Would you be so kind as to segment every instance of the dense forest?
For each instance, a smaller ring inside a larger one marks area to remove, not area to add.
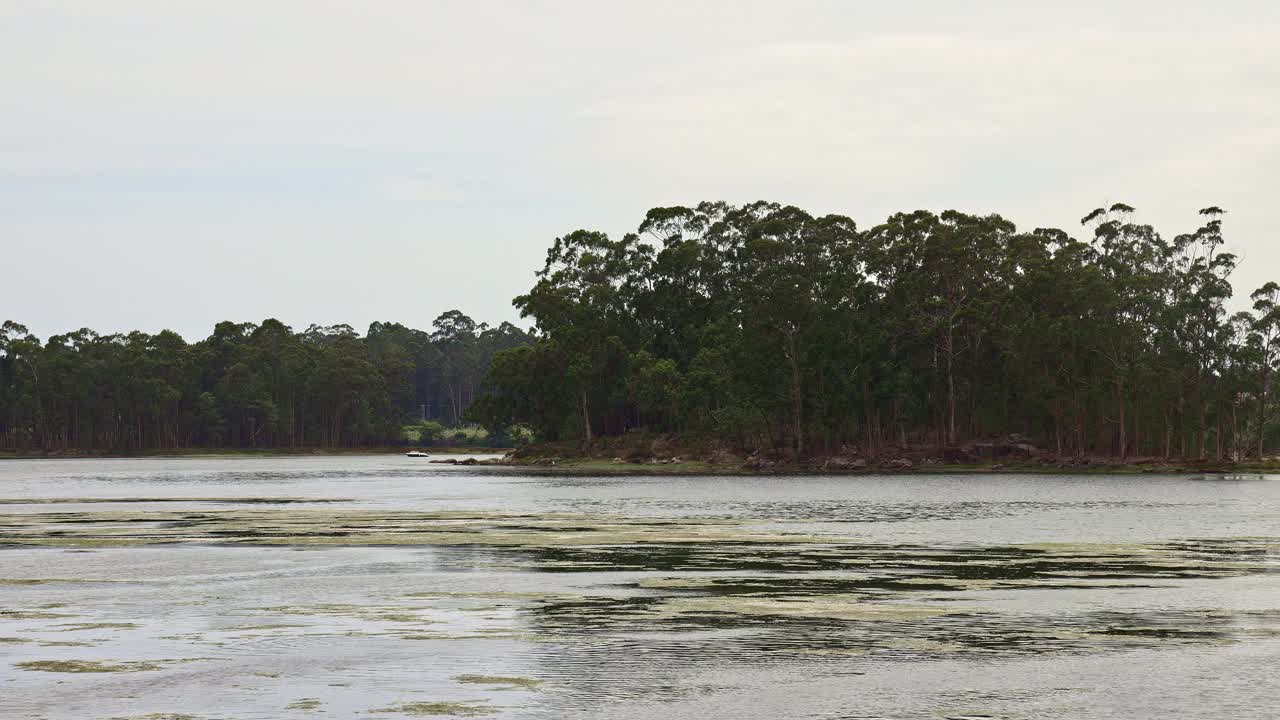
[[[1000,215],[904,212],[865,230],[843,215],[813,216],[796,207],[760,202],[743,206],[718,203],[652,209],[636,232],[617,239],[584,229],[556,239],[533,288],[514,303],[536,326],[537,342],[498,353],[471,416],[491,427],[526,424],[545,440],[591,439],[637,431],[716,440],[744,449],[772,449],[803,457],[851,447],[870,454],[905,446],[947,448],[980,438],[1023,436],[1058,456],[1163,457],[1238,459],[1263,455],[1275,442],[1273,385],[1280,354],[1280,286],[1270,282],[1233,306],[1229,277],[1238,261],[1224,246],[1222,209],[1201,209],[1202,226],[1169,239],[1136,219],[1134,209],[1120,203],[1085,215],[1083,241],[1055,228],[1021,231]]]
[[[40,341],[12,320],[0,326],[0,449],[53,451],[70,450],[129,451],[153,449],[384,445],[402,442],[404,423],[426,419],[457,426],[474,397],[494,353],[530,342],[530,335],[507,322],[490,328],[455,310],[439,315],[430,333],[391,323],[373,323],[362,338],[349,326],[310,327],[299,334],[275,319],[256,324],[220,322],[208,338],[190,344],[174,332],[103,335],[84,329]]]
[[[1238,261],[1224,246],[1222,209],[1206,208],[1200,227],[1167,240],[1120,203],[1083,217],[1086,241],[1056,229],[1020,230],[999,215],[902,213],[864,231],[844,215],[813,216],[796,207],[760,202],[739,207],[721,203],[652,209],[636,232],[617,239],[583,229],[556,239],[532,289],[513,303],[535,326],[532,335],[509,323],[490,328],[455,310],[440,315],[430,332],[374,322],[363,337],[345,324],[296,332],[278,321],[218,324],[210,337],[190,344],[174,332],[99,335],[87,329],[39,340],[14,321],[0,326],[0,449],[47,451],[386,445],[402,442],[404,424],[426,419],[450,426],[477,421],[502,438],[518,427],[547,442],[658,433],[693,441],[709,440],[741,450],[781,450],[800,458],[853,448],[871,455],[907,447],[955,448],[973,440],[1020,436],[1059,456],[1256,459],[1278,445],[1276,378],[1280,365],[1280,285],[1271,282],[1234,304],[1229,277]]]

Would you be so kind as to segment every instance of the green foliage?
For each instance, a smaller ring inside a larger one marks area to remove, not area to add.
[[[864,231],[841,215],[815,217],[798,208],[761,202],[738,207],[720,203],[652,209],[635,233],[617,239],[584,229],[555,239],[534,287],[514,303],[537,327],[534,344],[497,355],[470,417],[494,430],[525,422],[542,441],[622,435],[633,429],[704,434],[751,448],[787,449],[797,455],[854,444],[872,453],[913,442],[955,447],[970,440],[1015,433],[1029,437],[1063,454],[1230,456],[1261,453],[1275,420],[1273,384],[1280,353],[1280,287],[1273,283],[1254,294],[1254,312],[1226,317],[1236,257],[1223,251],[1221,208],[1205,208],[1201,228],[1167,241],[1122,202],[1090,212],[1082,219],[1093,235],[1083,242],[1056,228],[1023,232],[1002,216],[920,211],[898,214]]]
[[[907,444],[959,447],[973,440],[1018,433],[1064,455],[1087,454],[1241,458],[1275,452],[1280,361],[1280,284],[1268,283],[1251,295],[1252,310],[1228,315],[1236,257],[1224,250],[1222,209],[1204,208],[1199,229],[1169,239],[1136,219],[1135,209],[1120,202],[1088,213],[1082,220],[1091,236],[1081,241],[1058,229],[1021,230],[1001,216],[921,211],[897,214],[866,230],[841,215],[814,216],[796,207],[760,202],[739,206],[717,203],[652,209],[635,233],[618,238],[582,229],[555,240],[533,287],[513,303],[536,327],[533,335],[507,323],[490,328],[453,309],[436,318],[429,333],[393,323],[373,323],[363,337],[347,325],[315,326],[297,333],[274,319],[255,324],[219,323],[208,338],[189,344],[172,332],[99,335],[85,328],[41,341],[15,321],[0,325],[0,449],[134,449],[204,447],[348,446],[405,442],[509,446],[535,440],[571,443],[636,431],[704,436],[724,445],[802,455],[856,446],[872,454]]]
[[[412,443],[424,445],[430,445],[438,443],[444,439],[446,432],[446,428],[442,423],[432,420],[422,422],[417,425],[406,429],[406,436]]]
[[[527,343],[531,337],[508,322],[492,329],[452,310],[436,320],[433,334],[390,323],[373,323],[363,338],[347,325],[313,326],[298,334],[275,319],[256,324],[219,323],[207,339],[189,345],[174,332],[101,336],[87,329],[54,336],[42,343],[17,322],[0,325],[0,448],[58,450],[72,449],[123,450],[373,445],[403,442],[404,421],[427,415],[431,437],[444,437],[444,424],[459,424],[494,353]]]

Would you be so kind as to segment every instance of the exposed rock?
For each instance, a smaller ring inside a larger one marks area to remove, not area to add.
[[[722,448],[716,450],[709,456],[708,461],[713,464],[738,465],[745,461],[742,457],[728,450]]]
[[[959,449],[961,453],[972,459],[978,459],[993,460],[1009,458],[1031,459],[1040,455],[1040,450],[1035,446],[1025,442],[972,442]]]
[[[940,449],[942,461],[953,464],[972,463],[977,459],[974,455],[970,446],[962,447],[949,447]]]
[[[909,460],[904,458],[895,458],[893,459],[889,459],[881,463],[881,468],[892,470],[901,470],[910,469],[913,467],[913,463]]]
[[[474,465],[481,464],[481,461],[476,458],[465,458],[461,459],[453,458],[430,460],[430,463],[440,464],[461,465],[469,466]]]
[[[767,469],[777,464],[773,461],[758,451],[749,456],[742,467],[749,470],[758,471]]]
[[[867,465],[867,461],[863,458],[842,456],[835,456],[827,458],[822,467],[826,469],[839,470],[854,470],[865,469]]]

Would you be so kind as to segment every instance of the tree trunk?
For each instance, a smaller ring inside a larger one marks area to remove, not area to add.
[[[956,436],[956,423],[955,419],[956,405],[953,363],[954,359],[953,344],[954,323],[949,323],[946,341],[946,365],[948,396],[948,403],[945,445],[949,446],[954,445]]]
[[[592,430],[588,408],[587,394],[585,389],[581,391],[581,404],[582,416],[584,427],[584,438],[589,445],[593,440]]]
[[[1233,462],[1239,462],[1241,458],[1240,455],[1239,430],[1238,409],[1238,403],[1233,401],[1232,406],[1232,458]]]
[[[1220,405],[1219,404],[1216,414],[1215,457],[1218,462],[1222,461],[1224,456],[1223,451],[1224,447],[1223,442],[1223,419]]]
[[[1259,462],[1263,461],[1265,457],[1264,449],[1265,441],[1265,425],[1267,393],[1269,378],[1269,373],[1264,372],[1260,391],[1259,402],[1258,433],[1258,454]]]
[[[1164,414],[1165,433],[1164,444],[1164,452],[1163,457],[1166,461],[1170,458],[1172,441],[1172,426],[1167,408]]]
[[[1207,402],[1201,399],[1199,411],[1199,420],[1198,459],[1207,459]]]
[[[1122,462],[1127,458],[1126,417],[1126,399],[1122,381],[1117,381],[1116,386],[1119,404],[1119,458]]]
[[[788,357],[791,369],[791,394],[795,441],[794,454],[797,459],[803,454],[804,441],[803,434],[803,404],[801,380],[795,336],[795,330],[787,332],[788,342]]]

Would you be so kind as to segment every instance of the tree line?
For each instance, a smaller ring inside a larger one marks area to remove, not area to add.
[[[899,213],[866,230],[842,215],[815,216],[793,206],[762,202],[739,206],[712,201],[695,206],[650,209],[637,231],[618,238],[582,229],[554,240],[534,286],[513,304],[536,323],[537,341],[497,353],[471,416],[493,428],[525,423],[544,440],[617,436],[639,429],[728,442],[745,449],[782,449],[800,457],[855,446],[872,454],[904,446],[956,447],[968,441],[1017,433],[1058,454],[1236,459],[1262,456],[1276,441],[1274,382],[1280,356],[1280,286],[1271,281],[1250,295],[1251,310],[1232,313],[1230,276],[1239,259],[1224,248],[1222,209],[1201,209],[1201,227],[1169,238],[1137,220],[1134,208],[1118,203],[1083,217],[1084,240],[1056,228],[1021,231],[1002,216],[922,211]]]
[[[0,448],[23,450],[83,450],[128,451],[152,449],[282,447],[378,445],[400,443],[405,422],[427,419],[458,426],[472,401],[495,353],[530,342],[529,334],[507,322],[491,328],[454,309],[437,317],[430,332],[391,323],[374,322],[363,337],[348,325],[312,326],[299,333],[273,318],[259,324],[220,322],[208,338],[190,344],[174,331],[101,335],[87,329],[53,336],[42,342],[13,320],[0,325]]]

